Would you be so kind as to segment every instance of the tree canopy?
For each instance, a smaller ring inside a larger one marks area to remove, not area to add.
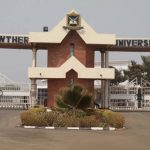
[[[115,68],[111,66],[110,67],[110,68],[114,68],[115,70],[115,79],[111,80],[110,84],[111,82],[111,85],[117,85],[122,82],[126,80],[127,80],[127,76],[124,75],[124,70],[118,70]]]
[[[142,64],[138,64],[137,62],[132,60],[131,63],[132,64],[128,66],[128,70],[122,70],[122,72],[116,69],[115,70],[115,79],[113,80],[111,80],[111,84],[116,85],[120,84],[119,83],[124,81],[128,79],[130,81],[136,78],[137,78],[139,82],[141,79],[142,78],[149,82],[150,82],[150,56],[141,56],[142,62]]]

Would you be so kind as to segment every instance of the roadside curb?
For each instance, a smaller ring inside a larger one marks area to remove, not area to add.
[[[59,127],[49,126],[45,127],[31,126],[23,126],[23,128],[28,129],[40,129],[55,130],[61,129],[70,130],[85,130],[100,131],[113,131],[118,130],[116,128],[112,127],[105,128],[103,127]]]

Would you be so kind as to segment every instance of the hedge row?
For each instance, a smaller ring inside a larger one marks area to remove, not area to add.
[[[122,128],[123,127],[125,122],[125,118],[120,114],[116,112],[113,112],[109,110],[93,110],[86,112],[86,113],[80,110],[76,111],[76,115],[73,115],[72,112],[61,112],[57,111],[45,112],[47,111],[43,108],[35,108],[31,109],[22,113],[21,116],[22,125],[37,126],[46,126],[65,127],[106,127],[110,126],[118,128]]]

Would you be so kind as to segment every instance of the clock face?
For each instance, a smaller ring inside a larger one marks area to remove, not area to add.
[[[79,16],[78,15],[76,16],[68,16],[68,25],[74,27],[75,27],[79,25]]]

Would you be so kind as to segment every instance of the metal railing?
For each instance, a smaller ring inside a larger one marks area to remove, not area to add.
[[[109,103],[110,109],[116,110],[135,111],[150,111],[150,87],[142,87],[136,86],[132,87],[118,86],[111,86],[110,89],[110,98]],[[141,90],[141,98],[139,101],[138,96],[138,91],[139,87]],[[140,106],[139,104],[140,102]]]
[[[18,91],[25,91],[23,92],[28,91],[30,91],[30,84],[21,83],[7,84],[1,83],[0,86],[0,90],[5,91],[12,91],[10,92],[15,91],[13,92]]]
[[[0,84],[0,94],[1,92],[0,99],[0,109],[29,109],[27,108],[31,105],[30,98],[30,85],[28,84],[13,83],[11,84],[5,83],[7,84],[2,83],[4,84]]]
[[[2,96],[1,98],[0,96],[0,108],[9,108],[13,109],[17,108],[20,109],[18,108],[23,109],[29,109],[27,108],[31,105],[30,104],[29,96],[24,97],[16,96],[8,96],[10,97],[6,96]]]

